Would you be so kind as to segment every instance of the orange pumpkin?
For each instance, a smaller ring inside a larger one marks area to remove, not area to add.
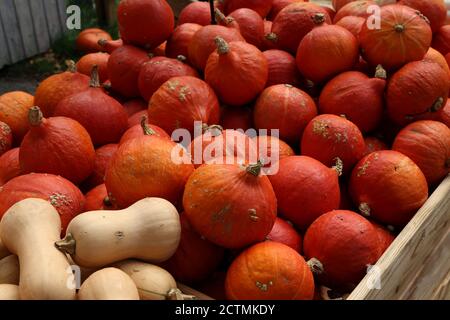
[[[148,104],[143,100],[139,98],[135,99],[134,99],[126,101],[123,105],[128,116],[129,117],[130,117],[138,112],[145,110],[148,108]]]
[[[248,107],[235,108],[231,107],[226,107],[222,109],[221,121],[220,124],[225,129],[241,129],[245,131],[253,127],[253,116],[252,109]]]
[[[202,26],[198,24],[192,23],[185,23],[178,26],[167,41],[166,50],[166,56],[170,58],[176,58],[181,55],[187,58],[187,61],[189,61],[188,49],[190,41],[191,41],[194,35],[198,30],[202,28]]]
[[[107,191],[105,184],[100,184],[88,192],[85,196],[86,199],[83,211],[85,212],[101,210],[117,210],[118,208],[112,204],[108,196]]]
[[[446,125],[436,121],[426,120],[421,120],[413,123],[405,127],[397,136],[394,142],[392,149],[402,153],[412,159],[418,166],[424,174],[429,184],[432,185],[440,182],[450,171],[450,130]]]
[[[449,75],[450,77],[450,69],[447,61],[445,57],[438,51],[431,47],[430,47],[428,51],[423,60],[428,61],[434,62],[440,65]]]
[[[368,265],[372,265],[377,261],[381,254],[381,250],[377,233],[374,228],[368,220],[354,212],[343,210],[335,210],[324,214],[315,220],[308,229],[304,237],[304,246],[303,246],[305,257],[319,262],[318,280],[323,284],[329,287],[344,288],[351,288],[359,283],[366,274]]]
[[[365,19],[371,15],[372,13],[368,10],[370,6],[373,6],[377,4],[374,1],[370,0],[369,1],[363,0],[359,0],[357,1],[353,1],[348,3],[338,10],[333,20],[335,24],[341,20],[343,18],[349,16],[361,17]]]
[[[271,161],[272,157],[276,162],[284,158],[295,155],[294,151],[288,144],[274,136],[267,136],[263,135],[252,138],[258,150],[259,160],[264,164],[264,168],[274,164]]]
[[[117,49],[123,46],[124,44],[122,39],[112,40],[100,39],[98,42],[99,46],[101,47],[101,51],[106,53],[111,54]]]
[[[243,8],[249,8],[257,12],[263,19],[267,16],[271,9],[273,0],[224,0],[223,3],[226,15],[238,9]]]
[[[444,25],[437,30],[433,36],[432,47],[437,50],[443,55],[447,55],[450,51],[450,25]]]
[[[15,92],[9,92],[4,94],[0,96],[0,121],[6,123],[10,128],[12,132],[14,143],[19,145],[22,140],[24,135],[28,132],[29,128],[28,117],[28,111],[33,105],[34,100],[33,96],[29,94],[24,92],[17,91]]]
[[[366,21],[366,19],[361,17],[353,16],[346,16],[342,18],[335,24],[342,27],[343,27],[349,31],[358,39],[359,39],[359,34],[361,30],[363,25]]]
[[[119,146],[130,140],[146,136],[147,137],[159,137],[166,138],[170,140],[170,136],[161,128],[155,125],[148,124],[148,120],[146,115],[141,117],[141,123],[135,125],[131,127],[123,134],[121,139],[119,143]]]
[[[373,152],[378,151],[384,150],[388,150],[389,148],[386,143],[379,139],[379,138],[371,136],[368,136],[364,138],[364,139],[366,147],[364,154],[365,155],[367,155]]]
[[[271,11],[267,17],[268,20],[273,21],[281,10],[285,8],[287,6],[295,2],[307,2],[309,1],[301,0],[273,0]]]
[[[240,32],[241,34],[247,42],[259,48],[261,48],[263,38],[265,34],[264,31],[264,22],[260,15],[255,11],[251,9],[247,8],[240,8],[230,13],[228,17],[234,19],[238,23]]]
[[[135,113],[128,118],[128,127],[129,129],[141,123],[143,117],[148,117],[148,113],[147,108],[146,110],[142,110],[136,113]],[[145,107],[148,108],[148,105]],[[147,122],[148,124],[148,121]]]
[[[274,225],[269,235],[265,238],[268,240],[281,243],[286,245],[290,247],[300,253],[301,253],[302,249],[302,239],[300,235],[290,223],[278,217],[277,217]]]
[[[183,205],[186,216],[193,227],[198,233],[210,241],[225,248],[238,249],[263,240],[270,232],[274,224],[277,212],[277,201],[273,189],[267,176],[260,175],[261,165],[249,165],[245,167],[232,164],[205,164],[194,171],[186,184],[183,199]]]
[[[428,18],[432,31],[435,32],[443,25],[444,25],[447,17],[447,10],[445,2],[442,0],[429,0],[425,1],[421,0],[401,0],[397,3],[408,6],[415,9]]]
[[[80,51],[86,53],[94,53],[102,51],[102,47],[98,43],[99,40],[106,40],[108,41],[113,39],[110,34],[104,30],[97,28],[89,28],[84,30],[77,36],[76,43],[76,48]]]
[[[86,75],[90,77],[92,69],[95,65],[98,66],[98,70],[100,82],[102,83],[109,79],[108,70],[107,66],[110,54],[106,53],[99,52],[95,53],[88,54],[80,58],[76,65],[78,72]]]
[[[269,241],[257,244],[247,249],[238,256],[233,262],[228,270],[225,285],[227,298],[231,300],[312,300],[314,296],[314,281],[312,272],[302,256],[295,250],[283,244],[275,242]]]
[[[299,86],[301,82],[301,77],[297,67],[295,58],[290,54],[284,51],[280,50],[273,49],[262,52],[268,61],[268,70],[269,68],[268,80],[266,84],[266,87],[279,84],[288,84],[294,86]]]
[[[395,239],[395,237],[393,233],[383,226],[375,222],[371,221],[370,222],[374,228],[378,236],[380,248],[380,255],[382,255],[389,247]]]
[[[6,152],[0,156],[0,187],[2,186],[10,180],[20,175],[21,171],[19,161],[19,148],[15,148]]]
[[[194,169],[188,157],[184,154],[180,154],[181,159],[181,163],[175,163],[172,159],[172,151],[177,145],[173,142],[165,138],[160,138],[156,137],[152,139],[145,137],[134,139],[128,141],[119,147],[112,159],[105,175],[105,183],[108,191],[111,196],[110,200],[121,208],[126,208],[138,201],[147,197],[158,197],[163,198],[176,204],[180,201],[186,181]]]
[[[99,185],[104,183],[104,178],[106,170],[111,160],[118,148],[118,144],[109,144],[102,146],[95,150],[96,154],[93,172],[88,178],[88,179],[84,181],[83,186],[87,188],[87,189],[91,189]]]
[[[211,12],[209,3],[202,2],[198,1],[199,2],[193,2],[184,7],[181,11],[178,17],[178,26],[187,23],[193,23],[198,24],[204,26],[211,24]]]
[[[399,226],[405,225],[425,202],[428,197],[428,188],[426,178],[418,166],[408,157],[396,151],[386,150],[371,153],[360,160],[353,170],[350,180],[349,188],[353,201],[358,207],[363,214],[383,223]]]
[[[448,126],[446,127],[450,127],[450,102],[448,99],[446,103],[446,104],[442,110],[439,115],[439,121],[440,121]]]

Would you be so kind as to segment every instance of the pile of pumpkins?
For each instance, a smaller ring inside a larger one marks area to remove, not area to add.
[[[0,95],[0,299],[192,299],[178,288],[182,282],[216,299],[322,299],[320,287],[324,286],[347,294],[361,281],[370,265],[374,265],[436,187],[449,174],[450,162],[450,68],[450,25],[446,25],[446,10],[443,0],[357,1],[333,0],[333,8],[302,0],[216,0],[213,13],[208,2],[191,2],[180,14],[176,26],[172,9],[165,0],[121,0],[117,13],[121,39],[114,39],[100,28],[81,31],[75,46],[86,54],[76,63],[68,62],[69,71],[50,76],[39,85],[34,96],[23,92],[10,92]],[[223,155],[193,162],[196,145],[205,150],[214,142],[235,159],[230,164],[220,164]],[[275,141],[277,147],[268,151],[279,159],[276,173],[264,175],[267,164],[260,149]],[[203,124],[203,134],[182,144],[172,137],[174,131],[182,128],[193,135],[196,121]],[[250,136],[238,130],[253,129],[279,130],[279,135]],[[250,152],[260,154],[259,161],[250,162]],[[175,148],[182,162],[172,161]],[[235,146],[234,139],[241,139],[246,143]]]

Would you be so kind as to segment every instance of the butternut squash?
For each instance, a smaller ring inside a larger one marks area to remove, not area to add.
[[[70,286],[71,275],[67,271],[71,269],[65,256],[54,247],[54,243],[60,239],[61,222],[58,212],[47,200],[29,198],[21,201],[12,206],[5,214],[0,223],[2,238],[4,244],[10,252],[18,256],[20,268],[19,295],[21,300],[64,300],[75,299],[75,289]]]
[[[175,280],[170,273],[158,266],[135,260],[125,260],[114,265],[131,277],[137,287],[139,294],[141,300],[192,300],[196,297],[184,295],[178,288]]]
[[[4,245],[1,239],[1,233],[0,236],[0,259],[4,258],[5,257],[10,255],[11,254]]]
[[[79,265],[88,268],[103,267],[119,261],[133,258],[153,263],[165,261],[173,255],[179,245],[181,229],[179,215],[176,209],[169,201],[159,198],[146,198],[123,210],[112,211],[93,211],[80,214],[69,223],[66,237],[62,240],[55,243],[56,247],[62,251],[71,255],[74,262]]]
[[[17,285],[7,284],[0,284],[0,301],[3,300],[19,300],[19,288]]]
[[[108,268],[102,269],[92,274],[82,285],[78,293],[78,300],[139,300],[139,295],[137,287],[131,278],[125,273],[118,268]]]
[[[13,255],[10,255],[0,260],[0,284],[11,284],[18,285],[19,283],[19,274],[20,276],[19,270],[20,270],[19,266],[19,262],[17,256]]]

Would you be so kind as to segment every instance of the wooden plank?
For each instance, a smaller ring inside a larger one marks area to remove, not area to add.
[[[0,13],[2,20],[3,26],[3,30],[6,36],[6,45],[8,46],[11,60],[10,63],[13,63],[21,60],[25,58],[25,54],[21,37],[20,28],[18,21],[14,4],[14,0],[3,0],[1,3],[1,8]]]
[[[434,291],[441,286],[441,281],[447,279],[447,284],[444,288],[448,288],[448,257],[440,253],[433,255],[433,250],[441,245],[443,237],[449,232],[450,224],[450,174],[441,184],[409,223],[397,237],[390,247],[375,265],[379,270],[381,289],[373,288],[373,275],[367,275],[359,284],[347,299],[356,300],[395,299],[416,298],[431,299]],[[433,262],[435,270],[429,279],[417,278],[418,272],[430,270],[423,270],[423,264],[428,260]],[[445,292],[439,296],[447,297],[449,293]],[[420,294],[417,290],[423,290],[424,294]],[[444,247],[449,245],[444,242]]]
[[[67,11],[66,13],[67,7],[67,1],[65,0],[57,0],[57,7],[58,15],[61,27],[61,29],[63,33],[67,31],[67,23],[66,25],[67,19]]]
[[[26,57],[31,57],[39,53],[37,45],[36,37],[33,25],[30,21],[32,21],[32,14],[30,9],[29,0],[15,0],[14,4],[15,4],[18,21],[20,28],[21,36],[24,50]]]
[[[32,12],[32,23],[34,27],[35,37],[37,42],[38,52],[45,52],[50,46],[50,35],[47,24],[44,5],[44,0],[29,0],[30,8]]]
[[[47,20],[47,24],[50,36],[50,39],[52,43],[58,39],[61,34],[63,30],[59,20],[59,14],[57,6],[57,0],[46,0],[42,3],[44,3],[45,12]]]
[[[0,69],[5,65],[11,63],[10,55],[9,53],[6,36],[3,28],[3,24],[2,19],[0,14],[0,41],[3,45],[0,46]]]

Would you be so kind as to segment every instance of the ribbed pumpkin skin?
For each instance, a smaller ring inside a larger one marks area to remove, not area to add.
[[[56,107],[61,100],[69,96],[83,91],[89,89],[89,77],[83,74],[75,72],[67,71],[59,74],[53,75],[41,82],[36,90],[34,100],[34,104],[40,108],[45,117],[49,117],[53,116]]]
[[[105,179],[105,183],[108,191],[111,195],[111,201],[120,208],[126,208],[138,201],[147,197],[158,197],[163,198],[177,205],[183,193],[185,183],[194,169],[187,156],[183,157],[188,164],[177,164],[172,161],[171,156],[172,150],[176,146],[174,142],[164,138],[147,139],[146,137],[131,140],[121,145],[113,157],[106,172]]]
[[[239,25],[241,34],[245,39],[249,43],[261,49],[262,40],[264,36],[264,21],[258,13],[253,10],[246,8],[240,8],[230,13],[229,17],[233,18]]]
[[[430,117],[442,108],[447,100],[450,88],[450,81],[449,74],[441,66],[434,62],[426,61],[418,61],[409,63],[396,72],[391,78],[387,87],[387,109],[389,117],[396,123],[403,126],[414,121]]]
[[[170,273],[177,281],[190,284],[198,282],[206,279],[216,270],[223,259],[224,255],[224,249],[210,242],[203,238],[193,229],[183,212],[180,217],[181,227],[181,237],[179,247],[173,256],[168,260],[162,264],[162,267]]]
[[[444,124],[436,121],[426,120],[421,120],[413,123],[405,127],[397,136],[394,142],[392,149],[402,153],[412,159],[418,166],[424,174],[429,184],[432,185],[440,182],[450,171],[450,129]]]
[[[218,123],[220,114],[219,103],[216,95],[211,87],[205,82],[197,78],[188,76],[172,78],[163,84],[153,95],[149,103],[148,113],[149,123],[162,127],[170,136],[175,129],[184,128],[193,132],[194,126],[194,121],[202,121],[203,123],[210,124]]]
[[[229,49],[229,53],[221,54],[217,51],[213,52],[208,59],[205,71],[205,80],[216,92],[220,100],[226,104],[234,106],[241,106],[251,102],[263,91],[268,78],[268,65],[267,60],[260,50],[254,46],[243,42],[233,42],[228,43]]]
[[[435,32],[443,25],[444,25],[447,17],[447,9],[444,0],[429,0],[425,1],[421,0],[400,0],[399,3],[400,4],[408,6],[419,11],[429,19],[432,31]]]
[[[293,227],[293,226],[281,218],[277,217],[274,225],[269,235],[265,238],[268,240],[281,243],[286,245],[290,247],[300,253],[302,252],[302,239],[300,235]]]
[[[33,172],[60,175],[76,184],[78,184],[87,178],[93,171],[95,159],[95,150],[88,132],[76,121],[65,117],[52,117],[44,120],[39,126],[32,127],[24,138],[20,147],[19,159],[23,174]]]
[[[298,48],[296,59],[297,65],[303,76],[316,83],[322,82],[342,72],[350,70],[356,63],[359,57],[359,50],[358,41],[351,32],[344,28],[336,25],[324,25],[315,28],[303,38]]]
[[[377,128],[382,118],[384,107],[384,92],[386,84],[385,79],[375,78],[370,78],[361,72],[353,71],[348,71],[337,76],[327,83],[321,93],[319,101],[319,107],[320,113],[324,114],[345,115],[347,119],[353,122],[364,134]]]
[[[29,109],[33,106],[34,100],[33,96],[24,92],[17,91],[6,93],[0,96],[0,121],[6,123],[12,131],[14,142],[19,145],[22,140],[24,135],[28,132],[29,128],[28,119],[28,113]]]
[[[336,12],[338,11],[347,4],[356,0],[332,0],[332,3],[333,7],[336,11]]]
[[[277,209],[277,201],[273,189],[267,176],[256,176],[248,172],[242,167],[237,165],[217,164],[200,166],[191,176],[186,185],[183,198],[183,205],[186,216],[193,227],[198,233],[210,241],[225,248],[238,249],[263,240],[271,230],[275,221]]]
[[[224,6],[225,14],[228,14],[240,8],[249,8],[257,12],[263,18],[267,16],[271,9],[273,0],[224,0]]]
[[[208,3],[202,2],[194,2],[189,4],[185,7],[183,9],[180,13],[178,19],[178,26],[187,23],[193,23],[198,24],[203,26],[211,24],[211,16],[210,7]]]
[[[411,8],[395,4],[396,5],[388,5],[381,8],[381,28],[371,28],[366,24],[363,25],[360,34],[360,43],[363,50],[363,56],[371,65],[375,66],[381,64],[384,68],[391,69],[399,68],[406,63],[419,60],[423,58],[431,44],[432,36],[432,32],[430,27],[424,18],[420,16]]]
[[[86,53],[96,53],[102,51],[102,47],[98,43],[99,40],[105,40],[109,41],[113,39],[110,34],[104,30],[96,28],[89,28],[82,31],[78,36],[76,40],[76,48],[80,51]]]
[[[280,160],[278,173],[269,177],[277,197],[278,203],[279,215],[292,222],[297,227],[304,231],[319,216],[328,211],[339,208],[340,198],[340,194],[338,178],[338,173],[333,169],[327,167],[318,161],[312,158],[304,156],[291,156]]]
[[[293,86],[299,86],[301,81],[301,77],[299,72],[297,68],[295,58],[287,52],[280,50],[273,49],[262,52],[268,61],[268,67],[269,71],[268,80],[266,84],[266,87],[279,84],[289,84]]]
[[[20,175],[21,171],[19,161],[19,148],[15,148],[6,152],[0,156],[0,187],[13,178]]]
[[[365,18],[353,16],[346,16],[339,20],[336,24],[337,25],[343,27],[349,31],[358,39],[359,39],[359,34],[365,21],[366,21]]]
[[[343,169],[344,173],[349,173],[357,162],[364,156],[365,146],[364,139],[361,132],[356,125],[342,117],[334,115],[323,114],[314,118],[305,129],[303,135],[301,143],[301,150],[302,154],[316,159],[320,161],[324,164],[329,167],[333,166],[336,162],[337,157],[343,162]]]
[[[295,250],[281,243],[268,241],[254,245],[247,249],[234,260],[227,273],[225,285],[227,298],[231,300],[312,300],[314,295],[314,281],[312,273],[302,256]]]
[[[353,1],[347,4],[339,10],[337,12],[333,20],[335,24],[341,20],[343,18],[347,16],[353,16],[365,18],[369,17],[372,13],[367,9],[371,6],[376,5],[375,1],[357,0],[359,1]]]
[[[245,41],[239,31],[233,28],[229,28],[219,25],[208,25],[210,26],[205,26],[200,29],[195,33],[190,42],[188,48],[188,58],[191,64],[199,70],[204,70],[206,66],[210,54],[216,50],[214,39],[217,37],[222,37],[226,42],[237,41]]]
[[[355,212],[343,210],[336,210],[324,214],[314,221],[308,229],[304,237],[304,252],[306,259],[316,258],[322,263],[324,271],[318,278],[321,283],[327,286],[342,288],[351,287],[358,284],[366,274],[367,270],[367,265],[372,265],[377,261],[381,254],[381,248],[379,242],[377,233],[369,221]]]
[[[32,173],[13,178],[2,187],[0,191],[0,218],[14,204],[22,200],[29,198],[37,198],[47,200],[53,205],[60,215],[61,221],[61,234],[64,235],[67,226],[74,217],[83,211],[85,199],[80,190],[73,184],[69,181],[59,176],[48,174]]]
[[[148,102],[152,96],[160,87],[163,84],[171,78],[181,76],[186,76],[199,77],[197,71],[188,65],[178,60],[164,57],[153,57],[149,62],[144,63],[139,74],[138,85],[141,96]]]
[[[88,54],[82,57],[77,63],[77,69],[79,73],[89,76],[91,75],[91,71],[94,65],[98,65],[98,71],[101,83],[109,79],[108,70],[107,66],[110,54],[106,53],[99,52],[95,53]]]
[[[107,190],[105,184],[100,184],[88,192],[85,196],[86,201],[84,207],[83,212],[102,210],[117,210],[118,208],[112,204],[109,200]]]
[[[317,110],[315,102],[308,94],[301,90],[290,85],[284,85],[280,84],[266,88],[259,97],[255,105],[254,112],[254,119],[255,127],[259,129],[279,129],[280,138],[290,143],[297,143],[301,138],[304,129],[307,125],[317,114]]]
[[[185,56],[189,60],[188,47],[190,42],[194,35],[198,30],[202,28],[202,26],[198,24],[194,23],[185,23],[178,26],[167,41],[166,48],[166,56],[170,58],[176,58],[180,55]]]
[[[118,148],[118,144],[107,144],[95,150],[96,154],[93,172],[83,184],[84,187],[91,189],[99,185],[104,183],[104,178],[106,170],[111,160]]]
[[[370,214],[372,218],[385,224],[390,224],[396,226],[403,226],[410,220],[420,207],[424,204],[428,197],[428,188],[426,179],[424,175],[417,165],[408,157],[396,151],[386,150],[371,153],[363,158],[355,167],[352,173],[350,180],[349,189],[354,203],[363,211]]]
[[[440,52],[441,54],[446,55],[450,52],[450,25],[445,25],[440,28],[439,29],[434,35],[432,43],[432,47]]]
[[[157,47],[168,39],[174,28],[174,14],[169,4],[164,0],[156,0],[152,1],[144,0],[122,0],[117,9],[119,29],[121,36],[125,43],[130,44],[148,49],[152,49]]]
[[[331,24],[331,20],[325,9],[313,3],[303,2],[296,2],[287,6],[281,10],[274,20],[273,23],[271,32],[275,34],[277,38],[275,42],[277,48],[287,51],[293,54],[295,54],[300,43],[305,36],[313,29],[324,24]]]
[[[13,140],[12,132],[10,128],[6,123],[2,122],[0,122],[0,156],[4,154],[7,151],[11,149]]]
[[[133,46],[124,45],[113,52],[110,57],[108,63],[108,72],[113,90],[125,97],[130,98],[138,97],[140,95],[138,87],[138,79],[140,70],[143,64],[149,60],[149,58],[146,52]]]
[[[435,49],[431,47],[430,47],[425,56],[423,60],[427,61],[434,62],[440,65],[449,75],[450,77],[450,69],[448,63],[446,59],[440,52]]]
[[[99,146],[111,143],[117,143],[122,135],[126,131],[128,124],[128,117],[124,108],[117,100],[104,93],[103,89],[98,87],[90,87],[89,89],[77,94],[72,95],[60,101],[54,111],[54,115],[58,117],[67,117],[76,120],[86,129],[90,136],[94,145]]]

